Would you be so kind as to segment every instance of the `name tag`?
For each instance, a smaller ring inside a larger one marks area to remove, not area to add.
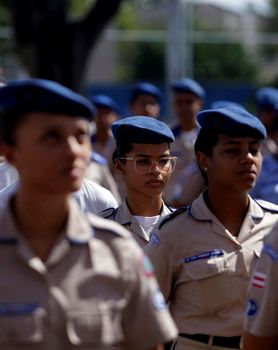
[[[19,315],[30,314],[34,312],[38,307],[38,304],[32,303],[0,303],[0,318],[1,316],[14,315]]]
[[[216,257],[219,257],[224,255],[224,252],[222,250],[218,249],[213,249],[213,250],[206,252],[201,253],[190,257],[184,258],[184,262],[187,263],[192,262],[198,260],[204,259],[208,259]]]

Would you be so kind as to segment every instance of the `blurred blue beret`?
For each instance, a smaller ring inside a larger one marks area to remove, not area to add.
[[[100,94],[96,95],[94,95],[90,97],[89,98],[96,108],[101,107],[103,107],[108,108],[117,113],[118,113],[119,109],[119,107],[118,105],[113,99],[106,95]]]
[[[135,99],[138,95],[143,94],[148,94],[153,96],[158,100],[160,101],[162,97],[161,91],[154,85],[150,83],[146,82],[140,82],[142,83],[137,83],[133,88],[131,96],[131,101]]]
[[[190,78],[182,78],[178,80],[177,80],[172,84],[172,88],[174,92],[189,92],[194,94],[200,98],[203,99],[205,96],[205,92],[201,85],[196,81]]]
[[[56,82],[42,79],[25,79],[23,80],[18,80],[10,81],[4,86],[0,88],[0,113],[9,113],[13,112],[21,114],[32,112],[45,112],[49,113],[83,117],[89,120],[93,118],[94,110],[90,101],[84,97],[63,86]]]
[[[255,95],[256,100],[257,104],[260,109],[267,109],[265,110],[277,109],[278,103],[278,89],[277,89],[273,87],[263,87],[259,89],[258,89]]]
[[[226,100],[217,100],[213,102],[212,102],[210,106],[211,109],[222,108],[227,107],[231,107],[244,108],[243,105],[240,104],[232,101]]]
[[[127,141],[132,143],[147,144],[158,144],[166,142],[170,143],[174,141],[174,136],[170,128],[164,123],[154,118],[143,116],[135,116],[133,117],[128,117],[117,121],[112,124],[112,132],[116,142],[123,142]]]
[[[262,122],[255,116],[251,114],[243,108],[235,107],[226,107],[224,108],[212,109],[200,111],[197,115],[197,120],[202,128],[215,128],[221,133],[228,135],[241,137],[240,136],[254,135],[257,138],[262,139],[266,138],[266,130]]]

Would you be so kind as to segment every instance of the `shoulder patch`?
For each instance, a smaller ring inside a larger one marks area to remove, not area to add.
[[[129,231],[124,228],[123,226],[118,223],[114,221],[103,218],[94,214],[88,214],[87,216],[90,224],[97,234],[99,232],[97,231],[107,232],[113,235],[118,236],[125,238],[132,238],[132,237]]]
[[[255,202],[262,208],[267,211],[275,213],[278,213],[278,205],[267,201],[263,200],[256,199]]]
[[[101,213],[97,214],[103,218],[108,219],[112,219],[114,218],[117,211],[117,209],[112,207],[108,208],[100,212]]]
[[[164,217],[160,224],[159,224],[158,228],[161,229],[164,225],[164,224],[173,219],[182,213],[186,212],[188,208],[187,205],[186,207],[182,207],[177,209],[168,215]]]

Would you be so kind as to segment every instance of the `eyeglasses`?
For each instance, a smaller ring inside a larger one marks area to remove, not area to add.
[[[143,174],[151,172],[155,165],[158,170],[165,173],[171,172],[174,170],[176,163],[177,157],[163,157],[157,160],[156,160],[134,155],[136,156],[130,157],[121,157],[120,160],[127,160],[132,161],[136,172],[140,174]]]

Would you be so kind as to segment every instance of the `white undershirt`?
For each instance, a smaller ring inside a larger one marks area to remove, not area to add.
[[[149,217],[141,216],[134,215],[135,218],[138,222],[147,235],[149,237],[152,230],[159,220],[160,216],[161,215],[153,216]]]

